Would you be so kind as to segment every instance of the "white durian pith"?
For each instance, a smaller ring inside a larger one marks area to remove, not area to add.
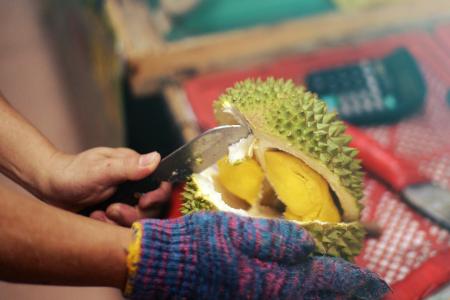
[[[243,138],[236,143],[229,146],[228,151],[228,160],[231,165],[236,164],[248,158],[253,156],[253,151],[255,143],[255,139],[253,135],[249,135],[248,137],[244,138]]]

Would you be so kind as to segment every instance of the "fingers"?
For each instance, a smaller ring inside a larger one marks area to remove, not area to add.
[[[128,180],[137,180],[142,179],[151,174],[157,167],[161,158],[159,153],[155,152],[147,153],[149,154],[140,155],[131,149],[119,148],[117,149],[111,149],[107,156],[98,167],[98,171],[106,177],[111,185]]]
[[[171,190],[171,186],[168,182],[163,182],[158,189],[145,194],[141,198],[137,207],[130,206],[122,203],[116,203],[109,206],[105,213],[99,211],[93,217],[106,222],[105,218],[112,221],[117,224],[128,227],[138,220],[145,218],[155,218],[160,216],[164,204],[166,204],[170,196]],[[103,215],[99,214],[103,213]]]
[[[118,225],[126,227],[130,227],[134,222],[143,218],[144,218],[137,208],[128,205],[122,204],[114,204],[109,206],[106,212],[102,211],[96,211],[91,213],[90,217],[97,220],[111,224]]]
[[[128,227],[138,220],[146,218],[155,218],[160,217],[162,209],[169,199],[171,192],[171,184],[167,182],[162,182],[159,188],[153,191],[147,193],[142,196],[139,201],[139,205],[135,207],[120,203],[116,203],[109,206],[105,212],[101,211],[96,211],[90,215],[92,218],[109,223]]]
[[[172,189],[171,188],[171,184],[167,182],[162,182],[159,188],[150,192],[147,193],[142,196],[139,201],[139,208],[143,211],[148,212],[155,209],[159,208],[168,201],[169,198],[171,194]]]
[[[137,208],[124,204],[120,203],[116,203],[109,206],[106,211],[106,216],[113,221],[118,224],[122,226],[130,227],[133,223],[140,219],[144,217]]]
[[[304,229],[292,222],[283,220],[271,219],[248,218],[235,216],[229,220],[229,230],[231,231],[232,241],[234,245],[250,257],[255,257],[265,261],[274,261],[286,264],[294,264],[303,259],[313,251],[314,247],[314,242],[311,236]]]
[[[122,226],[130,227],[133,223],[141,219],[150,218],[155,218],[160,217],[161,210],[162,206],[161,205],[153,207],[149,207],[145,212],[137,207],[135,207],[120,203],[115,203],[117,204],[113,204],[107,208],[105,215],[108,219],[113,221],[113,222]]]
[[[342,259],[324,256],[322,257],[314,257],[305,265],[309,270],[309,274],[305,279],[310,285],[312,290],[318,291],[322,290],[326,290],[341,294],[364,299],[370,294],[370,299],[379,299],[390,290],[388,285],[376,274],[366,269],[361,268]]]
[[[100,221],[111,224],[117,225],[117,223],[110,219],[106,216],[105,212],[101,211],[94,211],[94,212],[90,214],[90,217],[99,221]]]
[[[106,216],[118,224],[124,226],[130,226],[138,220],[145,218],[155,218],[160,216],[161,210],[164,204],[166,204],[171,192],[171,186],[168,182],[163,182],[158,189],[147,193],[142,196],[137,207],[133,207],[125,204],[119,203],[112,204],[106,211]]]
[[[151,152],[151,153],[140,155],[138,162],[138,168],[139,174],[137,171],[135,179],[131,178],[128,179],[134,180],[141,179],[147,176],[153,172],[156,168],[160,162],[161,158],[158,152]]]

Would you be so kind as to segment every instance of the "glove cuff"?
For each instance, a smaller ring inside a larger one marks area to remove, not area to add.
[[[127,298],[132,295],[135,280],[137,275],[137,271],[139,263],[141,256],[141,249],[142,233],[143,231],[141,223],[135,223],[132,225],[133,235],[134,237],[132,243],[128,246],[127,264],[127,268],[128,272],[126,285],[124,290],[124,294]]]
[[[127,265],[128,269],[128,276],[124,294],[125,297],[133,299],[166,298],[175,294],[181,297],[192,293],[191,289],[196,278],[195,269],[197,258],[195,254],[197,250],[196,244],[192,239],[189,224],[181,219],[174,220],[145,220],[134,223],[132,227],[135,237],[128,249]]]

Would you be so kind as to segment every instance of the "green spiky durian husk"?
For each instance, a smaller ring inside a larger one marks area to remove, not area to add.
[[[347,260],[351,260],[361,252],[365,231],[360,222],[341,223],[333,224],[334,223],[304,222],[299,222],[299,224],[311,234],[315,241],[315,245],[316,247],[315,252],[319,254],[341,257]]]
[[[266,81],[250,79],[238,83],[232,88],[227,89],[214,104],[214,109],[216,117],[220,123],[233,123],[233,112],[229,113],[230,108],[239,114],[257,135],[273,138],[288,148],[303,154],[332,173],[338,182],[339,188],[343,188],[352,200],[352,208],[351,217],[347,218],[344,206],[344,217],[349,221],[358,220],[362,206],[359,202],[363,195],[363,174],[360,160],[356,158],[358,151],[350,146],[351,137],[344,133],[346,128],[344,123],[337,119],[336,112],[328,112],[325,102],[319,100],[315,94],[308,92],[301,86],[297,86],[290,80],[268,78]],[[330,180],[326,178],[330,185],[335,188]]]
[[[183,196],[181,209],[180,210],[183,215],[203,211],[215,210],[215,206],[199,191],[199,189],[192,176],[187,179],[182,196]]]
[[[343,258],[351,261],[354,257],[358,255],[362,247],[365,232],[362,226],[359,222],[342,223],[306,222],[301,222],[293,221],[300,225],[308,231],[314,239],[316,247],[315,253],[322,255],[329,255]],[[190,177],[186,183],[183,195],[183,199],[181,209],[182,215],[203,211],[213,211],[217,209],[200,190],[194,178]]]

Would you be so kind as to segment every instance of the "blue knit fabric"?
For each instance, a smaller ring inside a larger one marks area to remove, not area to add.
[[[291,222],[282,220],[249,218],[227,213],[197,213],[174,220],[142,220],[143,230],[141,245],[141,255],[137,272],[129,281],[133,287],[130,298],[135,299],[296,299],[378,299],[388,291],[388,286],[376,274],[338,258],[311,255],[314,248],[313,240],[305,230]]]

